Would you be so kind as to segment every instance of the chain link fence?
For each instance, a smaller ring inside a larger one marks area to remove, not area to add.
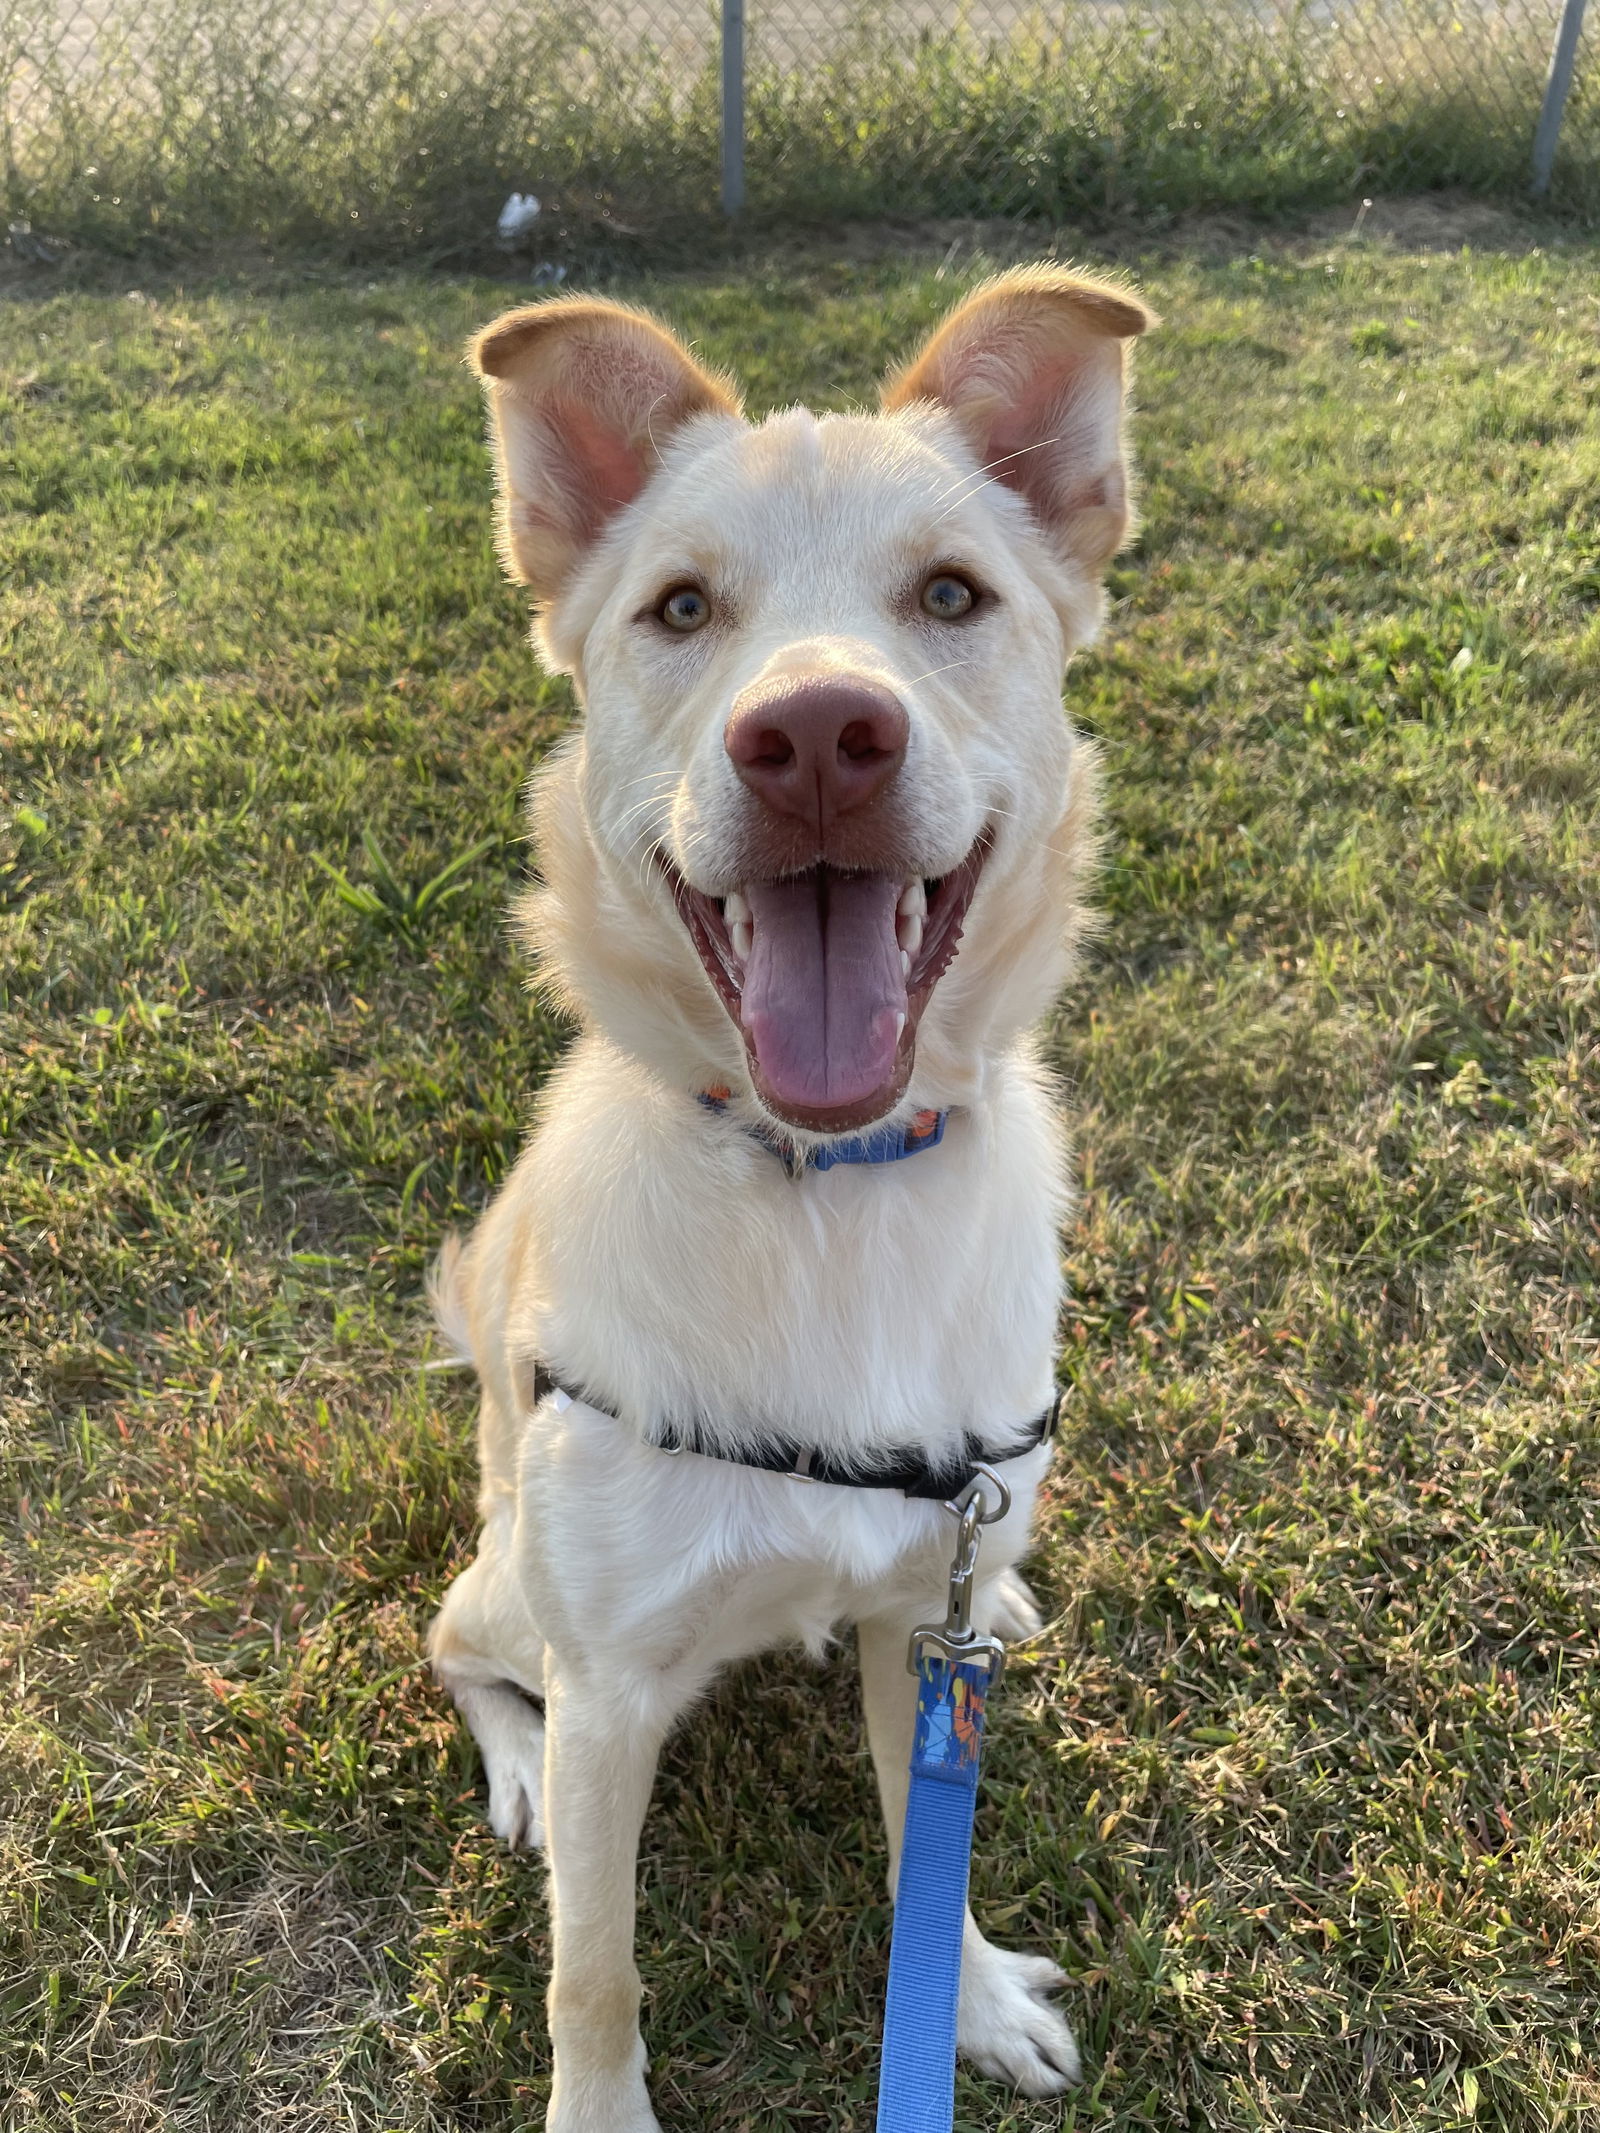
[[[533,190],[545,203],[538,240],[582,227],[642,238],[716,211],[721,181],[721,15],[711,0],[450,0],[73,0],[0,0],[0,98],[7,205],[19,247],[56,233],[115,243],[241,235],[442,257],[484,248],[508,191]],[[1234,207],[1268,211],[1379,190],[1454,186],[1503,195],[1524,192],[1561,0],[861,0],[747,0],[742,77],[745,206],[754,215],[1031,216],[1056,223]],[[1587,213],[1600,205],[1600,83],[1582,45],[1555,170],[1555,197]]]

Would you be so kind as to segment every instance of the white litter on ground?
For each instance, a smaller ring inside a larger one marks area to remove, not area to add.
[[[506,201],[498,217],[497,232],[502,243],[514,243],[530,230],[541,213],[541,202],[532,194],[513,192]]]

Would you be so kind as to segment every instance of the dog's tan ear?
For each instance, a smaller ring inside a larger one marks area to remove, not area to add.
[[[486,385],[500,497],[500,546],[506,569],[543,599],[553,596],[614,514],[639,495],[667,441],[686,420],[701,414],[740,415],[740,401],[729,383],[699,367],[670,332],[640,312],[604,300],[565,298],[508,312],[483,331],[472,344],[469,357]]]
[[[1131,480],[1124,435],[1124,408],[1131,340],[1157,322],[1152,312],[1127,291],[1051,267],[1036,266],[1007,272],[979,289],[950,315],[911,363],[886,383],[882,404],[892,412],[922,400],[941,404],[957,418],[985,471],[1022,494],[1051,540],[1092,574],[1101,571],[1125,539],[1131,518]]]

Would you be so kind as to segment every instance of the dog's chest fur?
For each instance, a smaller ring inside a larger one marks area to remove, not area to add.
[[[919,1444],[938,1456],[973,1428],[997,1445],[1029,1423],[1049,1398],[1060,1281],[1056,1242],[1065,1194],[1060,1136],[1042,1080],[1015,1058],[996,1065],[981,1103],[951,1119],[942,1147],[890,1166],[837,1169],[797,1180],[732,1117],[716,1117],[599,1042],[585,1039],[558,1080],[544,1122],[490,1224],[533,1239],[503,1297],[505,1338],[514,1352],[543,1357],[568,1382],[588,1386],[637,1427],[693,1419],[731,1449],[765,1434],[842,1453]],[[516,1220],[519,1201],[539,1208],[537,1229]]]
[[[920,1443],[936,1458],[974,1428],[997,1446],[1024,1433],[1049,1397],[1060,1280],[1056,1242],[1064,1192],[1059,1130],[1041,1077],[1014,1059],[998,1067],[980,1104],[951,1122],[942,1147],[892,1166],[837,1170],[796,1180],[732,1118],[710,1114],[595,1039],[581,1039],[556,1080],[539,1130],[473,1244],[473,1349],[506,1361],[484,1410],[484,1514],[504,1527],[547,1633],[581,1593],[587,1640],[629,1643],[666,1670],[692,1650],[697,1669],[791,1640],[817,1647],[837,1623],[907,1593],[936,1591],[951,1535],[945,1512],[892,1491],[817,1489],[714,1459],[667,1456],[640,1439],[655,1423],[692,1416],[731,1451],[763,1433],[848,1453]],[[535,1357],[616,1409],[621,1421],[583,1405],[530,1411],[527,1388]],[[1020,1554],[1039,1457],[1015,1463],[1018,1513],[985,1547],[995,1567]]]

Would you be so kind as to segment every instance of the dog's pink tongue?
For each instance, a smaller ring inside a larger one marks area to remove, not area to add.
[[[742,1018],[771,1097],[796,1109],[827,1110],[862,1101],[883,1087],[892,1075],[907,998],[895,926],[900,884],[886,877],[823,873],[771,885],[747,885],[754,939],[744,976]]]

